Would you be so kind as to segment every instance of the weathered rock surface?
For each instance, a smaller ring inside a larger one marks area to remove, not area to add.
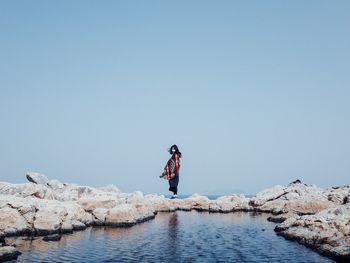
[[[308,215],[292,217],[289,218],[282,223],[276,226],[275,231],[286,238],[296,240],[300,243],[313,248],[320,253],[334,258],[339,261],[350,262],[350,204],[343,205],[340,205],[336,207],[327,209],[313,215]]]
[[[193,209],[193,210],[202,211],[209,211],[209,207],[210,201],[206,196],[202,196],[198,194],[195,194],[185,199],[173,199],[168,201],[168,204],[176,210],[182,210],[189,211]]]
[[[327,196],[328,200],[338,204],[345,204],[350,203],[350,185],[344,185],[346,186],[333,187],[327,188],[324,190],[324,194]]]
[[[27,180],[33,183],[48,186],[49,184],[49,180],[45,175],[38,173],[34,172],[30,172],[26,174]]]
[[[122,204],[108,210],[105,217],[105,225],[110,226],[131,226],[137,223],[142,222],[155,217],[155,211],[150,207],[142,205]]]
[[[262,212],[269,212],[274,214],[278,214],[290,212],[301,215],[304,214],[313,214],[322,210],[325,209],[336,206],[337,204],[329,200],[328,197],[323,190],[313,185],[307,185],[300,182],[290,184],[286,187],[278,186],[262,191],[250,200],[250,204],[254,207],[254,210]]]
[[[51,200],[58,199],[57,193],[52,189],[47,186],[33,183],[15,184],[0,182],[0,194],[16,196],[21,197],[34,197],[42,199],[47,199]]]
[[[62,233],[74,231],[73,230],[85,228],[93,223],[93,216],[76,203],[71,201],[63,202],[55,200],[48,200],[29,197],[25,198],[6,195],[0,195],[0,232],[4,233],[6,236],[21,235],[45,235],[62,232]]]
[[[55,179],[51,180],[50,181],[48,184],[52,189],[56,190],[64,188],[65,185],[59,181]]]
[[[230,196],[223,196],[211,201],[210,204],[209,211],[212,212],[222,212],[224,213],[238,211],[252,211],[252,208],[249,203],[250,200],[243,195],[234,195]]]

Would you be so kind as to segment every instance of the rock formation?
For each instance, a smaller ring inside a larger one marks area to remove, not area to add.
[[[280,224],[276,226],[276,232],[286,238],[296,240],[301,243],[313,248],[322,254],[341,260],[350,260],[350,186],[333,187],[322,189],[312,185],[307,185],[297,180],[287,186],[277,186],[261,191],[252,198],[248,198],[242,195],[223,196],[211,201],[205,196],[196,194],[184,199],[168,199],[161,195],[144,195],[140,192],[128,193],[123,193],[116,187],[112,185],[92,187],[63,183],[56,180],[50,180],[46,176],[36,173],[28,173],[26,176],[29,182],[22,184],[13,184],[0,182],[0,242],[6,246],[0,246],[0,261],[18,257],[19,253],[15,248],[5,244],[5,237],[18,235],[35,236],[46,236],[45,241],[58,240],[61,234],[85,229],[90,226],[128,227],[141,222],[154,218],[158,212],[169,212],[177,210],[192,210],[225,213],[239,211],[248,211],[271,213],[269,220]]]

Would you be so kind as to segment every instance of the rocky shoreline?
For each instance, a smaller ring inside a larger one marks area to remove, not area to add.
[[[82,230],[90,226],[128,227],[154,218],[158,212],[170,212],[178,210],[188,211],[193,210],[220,213],[226,213],[239,211],[272,213],[268,220],[278,223],[275,229],[277,234],[305,245],[314,249],[321,254],[339,261],[350,262],[350,186],[333,187],[322,189],[315,186],[303,184],[298,180],[286,186],[276,186],[262,191],[251,198],[240,195],[223,196],[211,201],[205,196],[196,194],[186,199],[169,199],[161,195],[145,195],[141,192],[123,193],[116,187],[112,185],[97,187],[80,186],[75,184],[64,184],[56,180],[49,180],[46,176],[36,173],[28,173],[26,176],[29,182],[22,184],[12,184],[0,181],[0,262],[17,258],[20,253],[16,248],[7,242],[6,238],[13,236],[27,236],[31,238],[43,236],[47,241],[54,240],[59,240],[61,234]]]

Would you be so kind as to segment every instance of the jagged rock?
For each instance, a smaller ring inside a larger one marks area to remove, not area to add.
[[[50,180],[48,184],[51,188],[55,190],[64,188],[64,184],[59,181],[55,179],[51,180]]]
[[[47,235],[51,234],[58,233],[61,228],[62,228],[63,218],[67,216],[67,212],[65,208],[61,206],[50,206],[44,207],[45,206],[38,208],[38,211],[35,216],[34,225],[35,230],[37,235]]]
[[[97,208],[92,211],[93,219],[93,224],[96,225],[104,225],[105,223],[105,219],[107,214],[109,210],[110,209],[104,208]]]
[[[82,227],[81,223],[84,224],[86,229],[86,226],[90,226],[92,224],[93,220],[92,214],[87,212],[78,204],[74,202],[65,202],[63,203],[67,212],[67,215],[64,219],[64,221],[68,221],[72,224],[73,228],[80,228]],[[79,222],[81,222],[80,223],[76,223]]]
[[[244,195],[234,195],[230,196],[223,196],[211,201],[210,204],[209,211],[212,212],[222,212],[224,213],[236,211],[251,211],[252,209],[250,205],[249,204],[250,199],[245,197]]]
[[[285,194],[285,189],[287,188],[279,185],[276,186],[272,187],[273,188],[266,189],[258,193],[257,193],[255,197],[251,198],[250,203],[251,205],[256,206],[261,206],[267,202],[273,200],[277,199],[284,194]]]
[[[192,209],[200,211],[208,211],[209,209],[209,205],[210,201],[208,197],[197,194],[195,194],[185,199],[174,199],[169,201],[170,205],[176,207],[177,209],[184,210],[192,210]]]
[[[109,209],[115,207],[119,202],[118,200],[114,200],[109,198],[81,198],[77,203],[87,211],[91,211],[90,212],[96,209],[97,208],[105,208]]]
[[[287,186],[289,186],[293,184],[294,184],[302,183],[301,180],[298,179],[292,182]]]
[[[171,203],[169,199],[165,198],[162,194],[161,196],[153,194],[149,194],[144,197],[144,202],[150,205],[158,212],[166,212],[175,211],[175,206]]]
[[[7,195],[22,197],[34,197],[42,199],[48,199],[52,200],[57,199],[57,194],[50,188],[46,186],[39,184],[32,183],[18,184],[14,184],[2,182],[0,182],[0,194]]]
[[[323,192],[323,190],[313,185],[307,185],[300,183],[289,184],[289,187],[282,187],[278,186],[262,191],[252,198],[250,204],[253,205],[255,210],[264,212],[268,212],[278,214],[290,212],[298,214],[313,214],[322,210],[335,206],[335,203],[328,200],[327,196]]]
[[[39,173],[33,172],[28,172],[26,175],[28,181],[36,184],[40,184],[46,186],[50,185],[49,184],[49,179],[44,175]]]
[[[112,184],[107,184],[109,185],[101,186],[97,186],[96,188],[101,191],[105,192],[116,193],[118,194],[122,192],[116,187],[116,186]]]
[[[151,218],[154,218],[155,216],[154,210],[149,208],[149,207],[142,205],[125,204],[121,204],[109,210],[106,215],[105,220],[105,224],[109,226],[130,226],[140,222],[142,222]]]
[[[93,220],[92,215],[88,213],[80,206],[74,202],[45,201],[46,203],[42,202],[39,204],[37,204],[38,210],[35,216],[34,227],[37,235],[45,235],[60,232],[72,232],[73,230],[86,228],[88,226],[92,224]]]
[[[116,200],[120,198],[120,193],[113,190],[113,186],[111,186],[111,185],[107,187],[108,191],[104,191],[103,188],[98,189],[93,187],[85,186],[81,186],[74,184],[66,184],[63,188],[57,189],[56,190],[57,195],[57,199],[61,201],[77,201],[81,199],[111,199]]]
[[[17,209],[12,208],[8,206],[3,206],[5,207],[0,208],[0,231],[4,233],[7,236],[11,236],[20,234],[24,234],[30,232],[30,230],[26,220],[25,219],[20,213]]]
[[[144,196],[142,192],[138,191],[135,192],[127,194],[124,194],[125,202],[128,203],[138,203],[143,201],[144,200]]]
[[[289,218],[282,223],[275,227],[275,231],[286,238],[298,241],[299,243],[304,244],[317,250],[319,253],[333,257],[337,260],[345,261],[350,259],[350,211],[350,204],[346,204],[324,210],[314,215],[309,215],[299,216],[295,218]]]
[[[140,204],[135,204],[135,207],[137,212],[135,217],[137,223],[143,222],[154,218],[157,212],[151,205],[143,203],[138,203]]]
[[[0,247],[0,262],[6,261],[13,260],[17,259],[20,254],[21,256],[21,254],[15,247],[11,246],[2,246],[4,247]]]
[[[324,191],[324,196],[325,194],[328,198],[328,200],[333,202],[339,205],[349,203],[350,201],[350,185],[345,185],[343,186],[334,187],[326,188]]]
[[[61,240],[61,236],[62,237],[60,234],[55,234],[51,235],[48,235],[44,237],[43,238],[44,241],[57,241]]]
[[[81,206],[74,202],[62,202],[54,200],[45,200],[33,198],[24,198],[0,195],[0,231],[4,231],[6,235],[17,235],[34,233],[38,235],[43,235],[60,232],[65,233],[85,228],[93,223],[93,219],[92,215],[84,210]]]

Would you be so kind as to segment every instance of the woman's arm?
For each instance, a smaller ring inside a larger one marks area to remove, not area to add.
[[[180,163],[180,159],[178,154],[175,154],[175,175],[177,176],[179,175]]]

